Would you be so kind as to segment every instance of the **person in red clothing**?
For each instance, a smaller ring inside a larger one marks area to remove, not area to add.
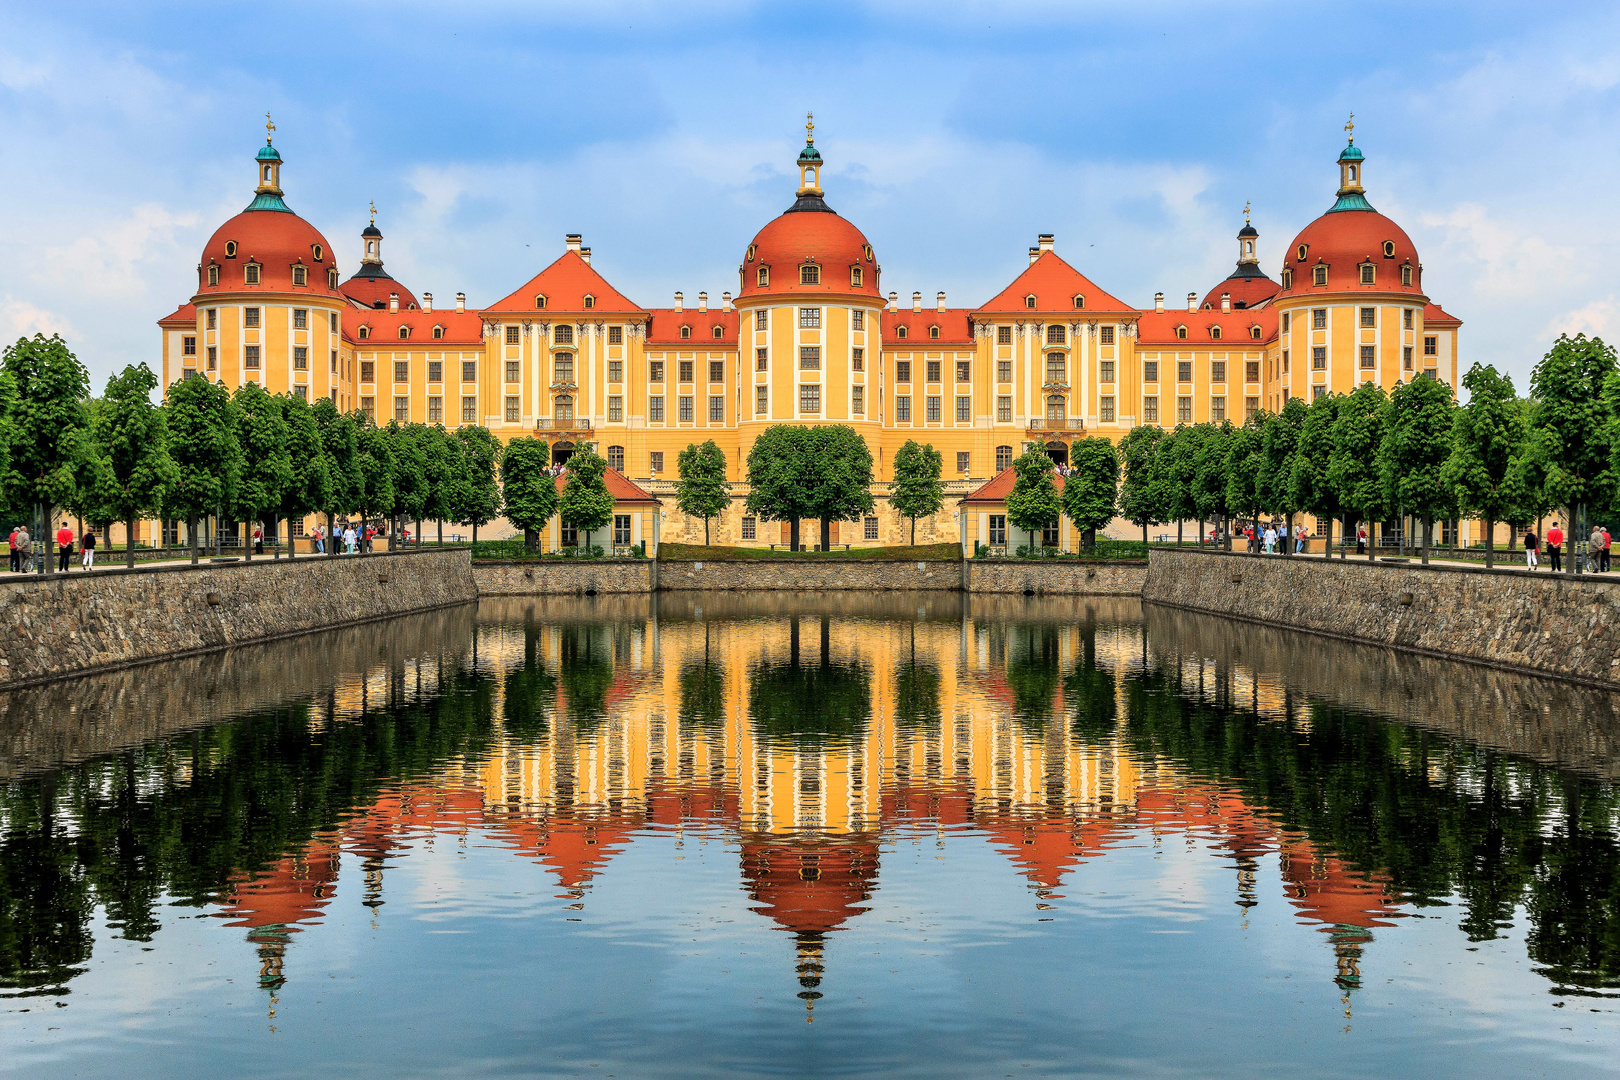
[[[1547,531],[1546,536],[1546,550],[1549,560],[1550,570],[1555,573],[1561,571],[1561,546],[1563,542],[1564,535],[1556,519]]]
[[[9,536],[10,554],[10,570],[13,572],[18,572],[20,568],[20,562],[21,558],[18,546],[18,528],[14,527]]]
[[[73,549],[74,535],[67,521],[63,520],[55,538],[59,551],[59,571],[64,574],[68,572]]]
[[[1602,531],[1603,545],[1601,551],[1598,553],[1599,557],[1601,572],[1610,572],[1610,550],[1611,540],[1609,532],[1607,528],[1603,526]]]

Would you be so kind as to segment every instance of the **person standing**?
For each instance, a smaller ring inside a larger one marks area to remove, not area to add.
[[[1600,526],[1594,524],[1589,538],[1589,552],[1587,560],[1588,570],[1597,571],[1601,569],[1604,534]]]
[[[1562,546],[1564,535],[1556,519],[1547,531],[1546,538],[1546,548],[1551,572],[1560,572],[1562,568],[1561,563]]]
[[[263,529],[261,523],[255,523],[252,535],[254,552],[255,556],[264,554],[263,537]]]
[[[1527,568],[1532,571],[1536,569],[1538,562],[1539,540],[1536,532],[1532,529],[1527,529],[1524,539],[1524,543]]]
[[[20,555],[18,545],[18,541],[20,526],[13,528],[9,536],[10,552],[10,569],[13,573],[18,572],[20,565]]]
[[[1278,540],[1278,533],[1274,524],[1268,524],[1265,534],[1265,552],[1268,554],[1274,554]]]
[[[316,553],[325,553],[324,540],[324,533],[321,525],[318,522],[314,527],[312,533],[313,548]]]
[[[1602,530],[1603,545],[1600,555],[1600,565],[1603,572],[1610,572],[1610,552],[1611,538],[1609,532],[1605,526]]]
[[[31,548],[32,540],[31,536],[26,525],[20,525],[16,531],[18,560],[18,569],[31,573],[33,567],[32,552]]]
[[[343,536],[345,548],[348,554],[354,554],[356,546],[356,535],[353,524],[350,523],[346,525]]]
[[[1294,549],[1296,553],[1306,553],[1308,546],[1309,532],[1308,527],[1302,525],[1297,531]]]
[[[1356,554],[1361,555],[1366,555],[1366,549],[1367,534],[1365,526],[1358,524],[1357,530],[1356,547]]]
[[[93,570],[93,566],[96,544],[96,537],[92,530],[87,530],[83,538],[81,546],[82,554],[82,566],[85,571]]]
[[[74,535],[67,521],[63,520],[55,538],[59,549],[59,572],[66,574],[69,569],[69,564],[73,551]]]

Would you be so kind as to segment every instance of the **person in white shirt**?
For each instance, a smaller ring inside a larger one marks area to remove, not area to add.
[[[1274,524],[1269,524],[1266,528],[1264,535],[1265,551],[1268,554],[1274,554],[1278,538],[1278,534]]]

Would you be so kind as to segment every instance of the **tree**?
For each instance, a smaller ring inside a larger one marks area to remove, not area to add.
[[[288,434],[283,412],[277,401],[257,382],[248,381],[241,384],[233,396],[237,422],[237,434],[242,463],[231,504],[238,519],[248,522],[259,522],[279,508],[286,487],[292,482],[292,465],[287,445]],[[252,544],[245,545],[246,559],[252,560]]]
[[[1225,537],[1225,550],[1231,550],[1231,530],[1227,518],[1230,512],[1226,474],[1229,447],[1235,431],[1229,420],[1219,425],[1203,424],[1196,427],[1195,473],[1193,501],[1202,527],[1203,521],[1213,521],[1219,524]]]
[[[1597,338],[1561,335],[1532,373],[1530,392],[1535,404],[1527,453],[1527,477],[1537,481],[1551,505],[1569,507],[1571,555],[1585,530],[1584,509],[1592,506],[1605,507],[1615,495],[1617,475],[1611,463],[1610,439],[1614,419],[1605,387],[1617,370],[1615,350]],[[1578,559],[1570,558],[1568,573],[1578,572]]]
[[[303,398],[290,394],[276,398],[281,408],[287,433],[287,446],[291,470],[289,482],[283,490],[276,514],[289,522],[288,551],[289,558],[295,558],[295,546],[291,534],[291,521],[315,513],[329,505],[332,483],[329,459],[322,444],[320,424],[317,417],[318,404],[314,408]]]
[[[0,364],[8,382],[0,390],[6,405],[4,494],[12,505],[37,507],[45,546],[45,573],[50,575],[53,564],[49,523],[54,509],[73,500],[80,474],[91,457],[86,403],[89,395],[89,377],[85,368],[59,335],[21,338],[7,349]]]
[[[1167,504],[1165,480],[1160,471],[1159,453],[1172,438],[1160,428],[1151,424],[1132,428],[1121,440],[1118,447],[1118,460],[1123,464],[1124,480],[1120,487],[1118,500],[1120,512],[1141,528],[1144,543],[1148,542],[1148,526],[1166,522]]]
[[[424,465],[428,496],[422,512],[436,522],[439,545],[443,543],[443,522],[455,519],[455,490],[461,459],[457,444],[442,425],[430,425],[423,429],[425,461]]]
[[[1337,490],[1344,505],[1369,524],[1367,554],[1368,561],[1373,560],[1375,547],[1371,524],[1386,505],[1384,488],[1378,466],[1377,453],[1382,440],[1387,397],[1381,387],[1369,379],[1339,403],[1333,433],[1333,445],[1328,468],[1330,480]]]
[[[1290,397],[1280,413],[1267,415],[1263,424],[1262,467],[1260,482],[1262,503],[1271,513],[1284,513],[1288,539],[1295,537],[1294,518],[1300,507],[1293,494],[1291,479],[1292,466],[1308,409],[1302,398]],[[1284,555],[1292,555],[1292,543],[1284,543]]]
[[[327,521],[327,545],[329,557],[336,557],[340,552],[335,537],[335,518],[338,513],[348,514],[359,505],[361,486],[358,458],[359,454],[357,414],[341,414],[330,399],[323,397],[311,407],[318,431],[327,480],[326,501],[316,509],[324,510]]]
[[[744,504],[749,513],[767,521],[787,521],[790,525],[790,549],[797,551],[800,546],[799,528],[801,520],[811,515],[812,495],[808,482],[809,428],[783,424],[770,427],[760,434],[750,449],[746,464],[750,492]]]
[[[1227,441],[1225,468],[1225,500],[1231,513],[1248,516],[1255,532],[1256,542],[1260,540],[1264,490],[1262,484],[1262,475],[1264,463],[1263,446],[1263,418],[1257,415],[1231,431]]]
[[[1436,379],[1421,377],[1394,387],[1386,406],[1386,419],[1378,456],[1378,463],[1386,504],[1400,507],[1403,513],[1411,513],[1422,519],[1421,556],[1423,564],[1428,564],[1433,520],[1436,515],[1448,514],[1457,502],[1445,480],[1444,467],[1451,450],[1454,412],[1450,388]]]
[[[476,543],[477,528],[495,518],[501,512],[501,495],[496,476],[502,454],[502,446],[497,437],[486,428],[478,425],[465,425],[454,431],[453,440],[459,452],[458,470],[453,485],[454,521],[472,527],[472,541]]]
[[[176,467],[175,482],[165,490],[164,503],[168,515],[186,520],[193,565],[197,564],[199,547],[197,520],[221,508],[235,482],[240,463],[231,398],[223,383],[211,383],[202,377],[179,380],[170,387],[166,413],[170,451]]]
[[[1155,472],[1158,476],[1163,498],[1165,518],[1177,523],[1177,544],[1183,541],[1183,522],[1198,518],[1196,460],[1200,430],[1186,425],[1179,425],[1167,435],[1156,454]],[[1202,520],[1198,542],[1202,542]]]
[[[1326,524],[1324,555],[1330,558],[1334,520],[1343,514],[1344,508],[1330,474],[1329,470],[1340,397],[1328,394],[1314,400],[1306,409],[1298,440],[1288,472],[1288,484],[1291,502],[1301,510],[1315,515],[1319,523]]]
[[[551,517],[558,512],[559,498],[556,478],[550,470],[551,450],[543,439],[526,437],[514,439],[505,446],[500,465],[501,486],[506,517],[511,523],[524,531],[526,547],[532,551],[536,546],[539,531],[545,528]]]
[[[893,462],[893,486],[889,503],[898,513],[911,519],[911,544],[916,545],[916,521],[918,517],[931,515],[939,511],[943,504],[943,486],[941,482],[942,456],[932,444],[924,444],[908,439],[896,452]]]
[[[787,521],[790,525],[790,545],[799,548],[799,522],[806,517],[820,519],[823,547],[830,545],[831,520],[855,520],[872,510],[872,457],[862,437],[846,424],[809,427],[776,424],[759,435],[750,450],[747,461],[747,473],[751,491],[746,504],[748,511],[766,520]]]
[[[721,513],[731,503],[726,474],[726,462],[723,450],[711,439],[699,445],[690,443],[678,456],[677,507],[683,514],[703,518],[705,527],[704,542],[707,546],[710,540],[709,527],[710,518]]]
[[[158,377],[144,364],[133,364],[109,379],[101,407],[93,411],[92,436],[106,464],[99,499],[111,517],[126,525],[126,567],[135,566],[136,520],[161,513],[166,489],[176,481],[179,470],[169,452],[167,423],[163,410],[151,401],[151,393],[159,384]]]
[[[1120,472],[1119,453],[1108,439],[1097,435],[1076,441],[1071,447],[1070,458],[1072,469],[1066,477],[1061,496],[1062,509],[1080,531],[1084,549],[1089,552],[1095,549],[1095,531],[1106,526],[1115,516]]]
[[[1030,537],[1029,548],[1033,554],[1036,550],[1035,531],[1044,529],[1057,521],[1062,508],[1055,483],[1053,462],[1040,442],[1027,442],[1023,453],[1013,463],[1015,474],[1014,485],[1006,500],[1009,522],[1016,528],[1026,531]]]
[[[583,442],[569,458],[566,467],[567,478],[559,503],[560,518],[586,533],[585,548],[589,551],[591,533],[611,523],[615,504],[605,482],[606,461],[595,452],[593,444]]]
[[[394,537],[402,537],[403,533],[398,524],[401,518],[418,523],[418,541],[420,541],[420,518],[429,496],[426,472],[426,452],[420,435],[421,425],[409,424],[402,425],[391,419],[385,430],[392,456],[392,478],[395,494],[394,516],[395,520]]]
[[[394,483],[394,461],[392,441],[387,432],[373,423],[361,412],[355,415],[357,442],[356,464],[360,482],[357,505],[362,521],[361,551],[369,550],[364,539],[364,533],[374,518],[391,516],[395,508],[397,495]]]
[[[807,429],[810,452],[807,476],[810,482],[812,516],[819,519],[822,551],[830,549],[831,521],[857,521],[874,510],[874,501],[870,491],[873,480],[873,459],[864,439],[848,425],[825,425]]]

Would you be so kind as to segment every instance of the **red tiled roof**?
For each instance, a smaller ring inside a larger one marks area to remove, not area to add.
[[[907,346],[926,349],[930,347],[948,345],[973,345],[974,339],[969,310],[964,308],[949,308],[944,311],[926,307],[917,313],[907,307],[894,311],[885,310],[882,314],[882,334],[885,347],[898,347],[902,341]],[[940,333],[938,339],[929,337],[929,329],[938,325]],[[906,328],[906,336],[901,338],[898,332],[900,327]]]
[[[209,239],[200,259],[201,271],[198,294],[293,292],[340,298],[340,291],[328,287],[327,271],[337,264],[331,248],[322,234],[295,213],[270,210],[250,210],[237,215],[221,225]],[[259,284],[245,284],[245,268],[251,262],[261,265]],[[302,264],[307,270],[307,286],[293,286],[293,265]],[[206,271],[210,264],[221,267],[220,285],[208,286]],[[237,245],[235,256],[226,256],[226,246],[233,240]],[[318,247],[321,259],[314,258]]]
[[[744,255],[740,296],[779,294],[802,295],[853,294],[879,298],[876,258],[867,254],[868,241],[858,228],[834,212],[819,210],[789,210],[767,224],[752,240],[753,258]],[[818,284],[801,284],[800,265],[812,261],[820,267]],[[757,269],[762,266],[770,267],[769,284],[761,289],[757,282]],[[862,285],[851,286],[851,267],[862,267]]]
[[[652,309],[646,340],[647,345],[671,345],[692,348],[712,347],[716,346],[735,347],[738,340],[738,313],[734,310],[728,312],[713,308],[701,313],[696,308],[684,308],[679,311],[672,309]],[[690,327],[690,337],[685,339],[680,336],[681,326]],[[717,326],[723,332],[716,338],[713,331]]]
[[[340,290],[343,295],[362,308],[375,309],[380,305],[383,310],[387,308],[391,293],[397,293],[400,307],[420,306],[417,297],[401,283],[387,276],[357,275],[342,283]]]
[[[1205,295],[1199,306],[1219,310],[1222,292],[1229,294],[1231,303],[1235,309],[1253,308],[1274,296],[1280,289],[1280,284],[1266,276],[1248,277],[1235,275],[1220,282]]]
[[[196,306],[190,302],[182,305],[173,313],[159,320],[157,326],[195,326],[196,320]]]
[[[1458,327],[1462,325],[1461,320],[1443,311],[1439,305],[1431,302],[1425,305],[1423,319],[1426,326]]]
[[[1167,345],[1186,350],[1197,349],[1254,349],[1276,339],[1279,315],[1272,309],[1262,308],[1255,310],[1235,310],[1229,313],[1212,310],[1189,312],[1183,310],[1143,311],[1137,324],[1137,345]],[[1176,337],[1176,328],[1185,325],[1188,331],[1186,341]],[[1210,329],[1217,326],[1221,328],[1221,337],[1218,341],[1210,336]],[[1251,329],[1256,326],[1261,328],[1261,337],[1255,340],[1251,335]]]
[[[1023,312],[1031,310],[1038,312],[1074,311],[1074,296],[1084,296],[1084,311],[1126,314],[1135,312],[1130,306],[1109,294],[1076,270],[1053,251],[1048,250],[1041,253],[1037,259],[1001,292],[976,310],[975,314],[993,312]],[[1036,306],[1032,310],[1026,306],[1026,297],[1031,294],[1036,297]]]
[[[585,311],[584,298],[588,294],[594,298],[592,313],[645,314],[643,310],[613,287],[575,251],[569,250],[518,289],[485,309],[485,313],[531,313],[536,310],[535,299],[537,294],[546,297],[546,310],[574,313]]]
[[[1004,503],[1012,490],[1016,479],[1016,469],[1010,466],[977,489],[959,499],[962,504],[976,503],[997,504]],[[1053,480],[1060,495],[1063,489],[1065,477],[1054,469]]]
[[[344,339],[352,345],[379,348],[434,348],[445,345],[481,345],[483,335],[482,322],[476,313],[438,310],[426,312],[420,310],[392,312],[372,309],[347,309],[342,314],[342,331]],[[434,339],[432,333],[434,326],[444,326],[444,339]],[[411,328],[409,339],[399,339],[400,326]],[[363,341],[358,337],[361,326],[369,327],[369,337]]]
[[[605,470],[604,479],[608,491],[617,504],[661,504],[661,500],[651,494],[610,466]],[[556,483],[560,493],[566,486],[568,475],[565,471],[556,477]]]
[[[1296,237],[1285,253],[1283,268],[1294,269],[1292,288],[1279,290],[1279,295],[1339,292],[1422,293],[1421,264],[1413,242],[1400,226],[1383,215],[1371,210],[1348,210],[1326,213],[1309,224]],[[1375,285],[1361,285],[1359,265],[1371,261],[1377,269]],[[1329,265],[1327,286],[1313,286],[1313,268],[1320,263]],[[1412,286],[1400,285],[1399,266],[1411,265],[1414,269]],[[1393,244],[1393,256],[1384,256],[1384,242]],[[1307,249],[1304,259],[1298,257],[1301,244]]]

